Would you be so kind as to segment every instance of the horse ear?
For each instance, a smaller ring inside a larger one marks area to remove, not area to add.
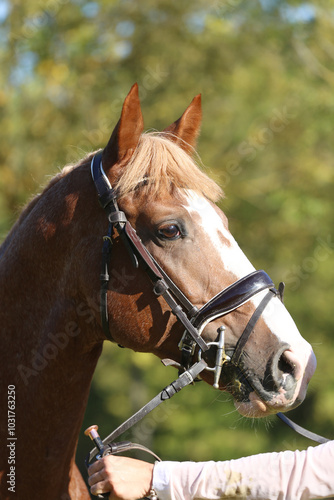
[[[124,101],[120,118],[114,130],[113,131],[108,143],[103,152],[102,160],[105,169],[109,168],[116,163],[130,159],[137,145],[144,128],[143,119],[140,104],[138,90],[138,84],[135,82]]]
[[[193,149],[196,146],[198,134],[199,135],[202,118],[201,99],[201,94],[198,94],[192,101],[180,118],[164,130],[164,132],[171,133],[170,139],[177,143],[177,144],[189,154],[191,154]]]

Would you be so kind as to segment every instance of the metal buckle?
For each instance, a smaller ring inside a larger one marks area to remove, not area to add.
[[[223,366],[226,361],[230,361],[231,358],[225,352],[224,344],[225,342],[225,326],[218,327],[219,334],[219,338],[218,342],[208,342],[207,345],[210,346],[216,346],[217,348],[215,367],[205,367],[206,370],[215,372],[214,375],[214,381],[213,386],[215,389],[219,389],[219,380]],[[202,353],[201,348],[198,353],[199,362],[202,358]]]
[[[187,329],[183,334],[180,341],[178,345],[179,350],[183,350],[187,351],[192,357],[194,355],[196,346],[196,342],[190,337],[190,339],[191,340],[187,341],[188,334]]]

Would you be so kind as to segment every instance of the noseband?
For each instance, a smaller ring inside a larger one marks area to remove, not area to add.
[[[164,299],[177,319],[183,326],[185,330],[179,345],[182,353],[180,364],[172,360],[163,360],[164,364],[173,364],[179,366],[179,377],[136,413],[116,429],[92,450],[86,461],[86,466],[98,452],[102,455],[118,452],[133,444],[125,442],[117,443],[112,442],[165,400],[169,399],[183,388],[193,382],[204,369],[214,371],[214,387],[219,389],[219,380],[224,364],[231,364],[238,368],[246,344],[258,320],[271,299],[278,296],[283,301],[284,284],[282,282],[277,291],[269,276],[262,270],[253,272],[237,281],[220,292],[199,309],[194,306],[164,271],[145,247],[123,211],[119,210],[117,202],[117,195],[103,169],[102,162],[102,150],[93,157],[91,164],[91,172],[101,206],[106,211],[109,223],[107,235],[103,239],[101,280],[101,320],[104,333],[109,340],[114,341],[110,333],[108,314],[107,296],[109,284],[109,265],[115,228],[124,243],[135,268],[142,267],[152,282],[154,295]],[[256,295],[266,290],[267,291],[249,320],[234,349],[231,357],[225,353],[224,342],[224,325],[218,329],[219,337],[216,342],[206,342],[201,336],[202,331],[209,322],[233,312]],[[277,414],[286,423],[300,433],[311,439],[325,439],[298,426],[282,414]],[[215,366],[211,368],[202,358],[202,353],[208,351],[212,345],[217,348]],[[197,345],[199,349],[199,360],[193,364],[193,357]]]

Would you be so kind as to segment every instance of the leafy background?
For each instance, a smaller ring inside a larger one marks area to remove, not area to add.
[[[304,337],[314,346],[318,361],[318,367],[305,402],[288,416],[317,432],[333,437],[334,391],[333,359],[334,235],[332,130],[334,99],[334,13],[332,1],[309,2],[274,0],[249,1],[237,0],[200,0],[172,2],[168,0],[44,0],[0,0],[0,233],[2,241],[24,205],[64,164],[76,162],[87,152],[104,146],[119,115],[123,99],[134,82],[138,81],[146,127],[160,129],[179,117],[194,95],[202,92],[204,119],[198,151],[207,170],[223,187],[227,195],[221,206],[229,218],[232,232],[247,255],[257,268],[264,268],[277,283],[283,279],[286,283],[286,304]],[[203,384],[196,384],[174,398],[136,427],[130,437],[153,448],[162,458],[176,460],[222,460],[265,451],[305,448],[308,442],[294,434],[274,418],[258,421],[241,418],[235,411],[229,397]],[[106,435],[174,378],[176,374],[150,355],[134,353],[106,345],[95,374],[83,428],[98,422],[102,435]],[[81,463],[91,444],[80,435],[77,463]]]

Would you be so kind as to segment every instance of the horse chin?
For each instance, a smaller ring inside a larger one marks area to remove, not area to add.
[[[251,418],[260,418],[269,415],[271,413],[263,400],[253,391],[249,396],[249,401],[245,402],[239,402],[235,400],[234,403],[235,407],[239,413],[243,416]]]
[[[284,412],[295,408],[302,403],[303,399],[296,398],[293,402],[287,403],[284,401],[284,397],[279,396],[275,398],[271,401],[265,401],[254,391],[249,394],[249,401],[234,401],[234,404],[238,412],[243,416],[251,418],[259,418],[264,417],[275,414],[279,412]]]
[[[292,393],[283,389],[282,387],[276,392],[267,392],[260,384],[253,381],[253,390],[249,392],[247,398],[239,398],[235,395],[234,403],[237,410],[243,416],[255,418],[259,418],[282,412],[290,411],[300,405],[304,401],[307,390],[307,385],[301,387],[299,383],[295,383],[295,389]]]

